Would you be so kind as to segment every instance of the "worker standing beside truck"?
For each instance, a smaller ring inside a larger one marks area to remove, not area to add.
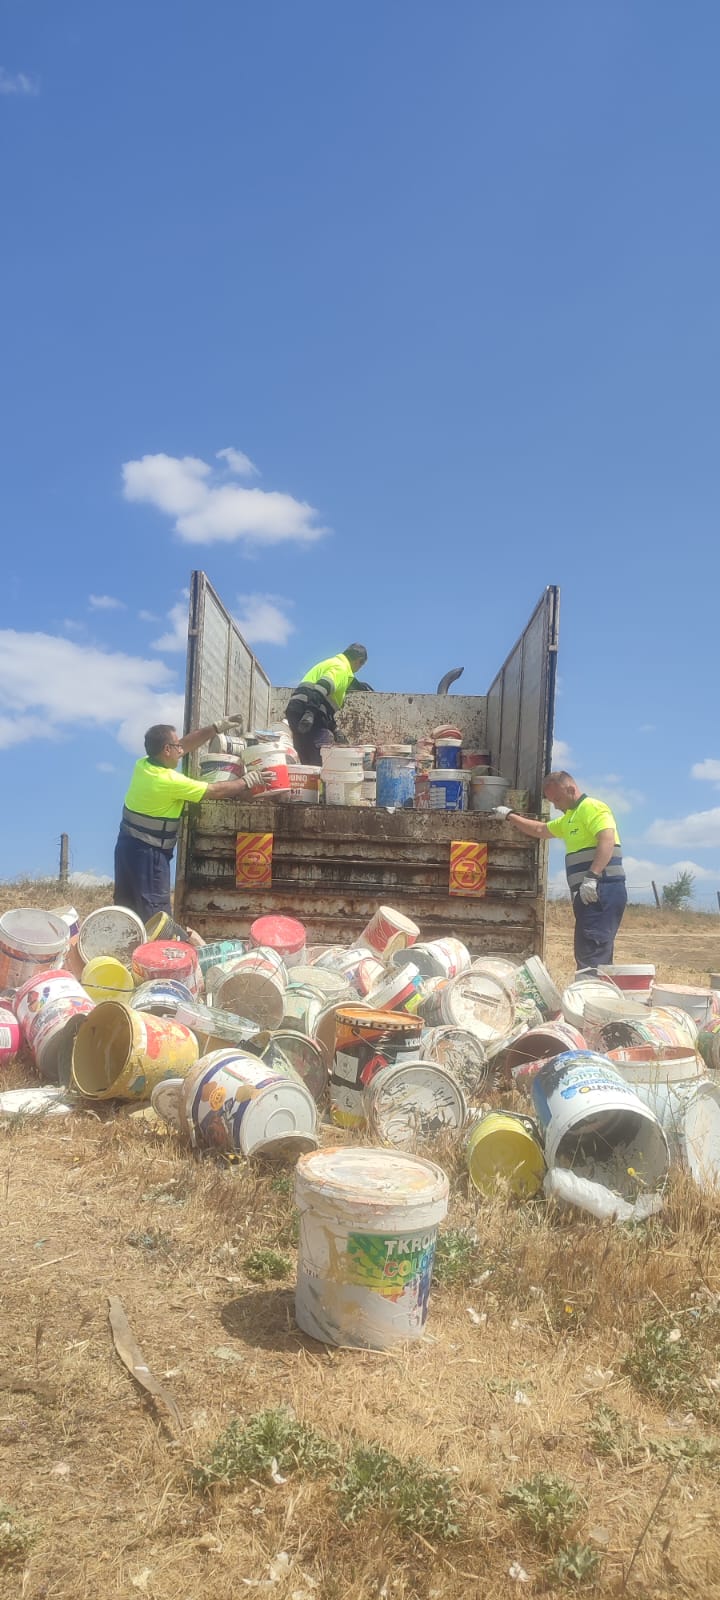
[[[543,793],[562,815],[545,823],[520,816],[504,806],[495,808],[494,814],[505,819],[527,836],[534,838],[563,838],[566,848],[566,872],[575,918],[574,950],[577,969],[593,969],[613,963],[614,942],[627,902],[626,882],[619,835],[614,816],[607,804],[584,793],[569,773],[563,770],[549,773],[543,784]]]
[[[367,661],[367,651],[363,645],[353,644],[340,654],[320,662],[307,672],[288,702],[285,714],[294,737],[295,748],[302,765],[321,765],[321,747],[337,742],[336,712],[342,709],[348,692],[354,689],[370,689],[369,685],[357,681],[356,674]]]
[[[132,909],[145,923],[154,913],[171,911],[170,868],[185,802],[208,800],[247,799],[267,794],[261,772],[246,772],[241,778],[211,784],[189,777],[176,770],[180,758],[207,743],[216,734],[228,731],[239,731],[240,717],[228,717],[211,726],[196,730],[179,739],[173,725],[159,724],[148,729],[144,738],[146,758],[137,760],[125,799],[115,854],[114,903]]]

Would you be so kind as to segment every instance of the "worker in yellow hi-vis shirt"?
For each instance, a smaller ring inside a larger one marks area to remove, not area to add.
[[[238,731],[242,719],[229,717],[213,725],[191,732],[180,739],[173,725],[159,724],[148,729],[144,738],[146,757],[136,762],[126,796],[115,852],[114,903],[134,910],[145,923],[156,912],[171,911],[170,866],[178,835],[181,816],[186,802],[240,798],[249,799],[266,793],[262,772],[248,771],[240,778],[211,784],[191,778],[176,770],[180,758],[207,743],[217,732]]]
[[[561,813],[560,817],[545,823],[517,815],[506,806],[496,807],[494,814],[506,819],[522,832],[533,838],[558,837],[564,840],[566,848],[566,872],[575,918],[575,956],[577,969],[595,969],[613,962],[614,942],[627,902],[627,893],[620,838],[613,813],[604,801],[588,797],[566,770],[548,774],[542,792]]]
[[[367,660],[367,651],[363,645],[353,644],[342,653],[318,663],[307,672],[291,697],[286,709],[286,717],[294,736],[294,746],[303,765],[321,765],[321,747],[337,742],[336,712],[343,708],[348,691],[358,689],[370,690],[370,685],[357,681],[356,674]]]

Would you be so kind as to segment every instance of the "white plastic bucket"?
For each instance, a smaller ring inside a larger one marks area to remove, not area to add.
[[[418,1140],[431,1138],[441,1133],[457,1131],[463,1126],[468,1111],[463,1093],[453,1074],[436,1062],[417,1059],[387,1066],[372,1078],[363,1096],[366,1117],[372,1132],[385,1143],[398,1147],[412,1148]]]
[[[509,783],[503,777],[481,773],[476,770],[472,776],[470,801],[472,812],[487,812],[504,803],[510,787]]]
[[[132,911],[124,907],[106,906],[90,913],[82,922],[78,937],[78,950],[84,964],[97,956],[112,955],[125,966],[130,968],[133,954],[138,946],[146,942],[146,931],[141,919]]]
[[[61,967],[70,942],[69,929],[60,916],[37,908],[24,908],[4,913],[0,918],[0,990],[15,990],[22,987],[34,974],[55,967]]]
[[[639,964],[635,965],[614,965],[597,967],[599,974],[607,977],[630,998],[646,1004],[650,1004],[652,987],[655,977],[655,966],[651,964]]]
[[[325,804],[330,805],[359,806],[363,798],[363,781],[361,768],[345,776],[325,777],[323,783]]]
[[[470,967],[470,954],[466,946],[458,939],[451,935],[437,940],[416,943],[409,949],[395,952],[392,958],[393,966],[399,970],[409,963],[415,965],[422,977],[440,977],[451,978]]]
[[[265,1062],[236,1050],[213,1051],[199,1060],[185,1079],[182,1094],[184,1121],[195,1143],[218,1150],[236,1150],[247,1156],[294,1133],[315,1136],[317,1120],[316,1105],[310,1092],[298,1078],[294,1079],[287,1073],[272,1072]]]
[[[583,1031],[585,1022],[585,1009],[588,1003],[595,1003],[598,1007],[606,1006],[608,1014],[604,1020],[612,1020],[611,1010],[613,1002],[610,997],[614,997],[620,1007],[633,1011],[633,1002],[629,1002],[609,980],[590,976],[577,978],[562,993],[562,1012],[567,1022]]]
[[[380,905],[359,937],[358,943],[368,945],[373,953],[379,954],[385,961],[389,961],[397,950],[414,945],[419,936],[420,928],[410,919],[389,906]]]
[[[547,1167],[556,1165],[570,1169],[632,1199],[636,1196],[639,1182],[645,1189],[654,1190],[667,1178],[669,1154],[665,1135],[656,1117],[606,1057],[587,1051],[561,1054],[543,1066],[532,1081],[532,1096],[537,1118],[544,1136]]]
[[[335,1345],[382,1349],[422,1336],[425,1327],[438,1226],[447,1213],[449,1185],[445,1173],[433,1163],[393,1150],[343,1148],[320,1151],[301,1158],[296,1167],[295,1196],[300,1215],[296,1316],[300,1328],[314,1339]]]
[[[321,748],[322,772],[323,781],[327,777],[349,777],[359,773],[361,776],[364,769],[364,747],[355,747],[340,745],[326,745]]]
[[[516,975],[516,987],[518,995],[532,999],[544,1018],[549,1019],[559,1016],[562,1008],[561,994],[555,985],[546,966],[539,957],[534,955],[527,958],[519,968]]]
[[[385,977],[370,993],[369,999],[373,1007],[380,1010],[411,1012],[417,1008],[421,995],[422,980],[417,966],[409,961],[402,970]]]
[[[717,1085],[708,1081],[700,1084],[686,1107],[683,1137],[684,1158],[695,1181],[702,1188],[720,1189],[720,1090]]]
[[[289,766],[288,770],[289,784],[289,799],[299,803],[312,804],[318,804],[320,799],[320,788],[321,784],[320,769],[316,767],[297,764]]]
[[[656,1008],[670,1007],[679,1009],[689,1014],[698,1025],[710,1019],[714,1009],[716,997],[714,990],[688,986],[654,983],[652,989],[652,1006]]]
[[[52,969],[35,975],[21,989],[15,999],[15,1011],[25,1039],[40,1074],[47,1081],[58,1082],[61,1038],[69,1022],[87,1015],[94,1009],[94,1003],[76,978],[61,969]]]
[[[517,966],[506,958],[494,956],[481,956],[470,962],[470,971],[486,974],[501,980],[504,985],[515,998],[517,994]]]
[[[243,758],[225,753],[208,754],[200,761],[199,772],[200,779],[210,784],[217,782],[234,781],[243,776],[245,765]]]
[[[671,1156],[675,1159],[683,1159],[683,1134],[687,1106],[704,1076],[704,1065],[696,1053],[677,1047],[659,1051],[650,1046],[631,1049],[620,1049],[609,1053],[608,1058],[634,1090],[642,1101],[658,1118],[667,1138]]]

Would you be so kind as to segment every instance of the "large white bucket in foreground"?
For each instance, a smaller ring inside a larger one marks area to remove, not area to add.
[[[320,1342],[381,1350],[421,1336],[425,1325],[438,1226],[447,1213],[449,1186],[445,1173],[434,1163],[394,1150],[347,1147],[322,1150],[300,1158],[296,1168],[295,1197],[301,1215],[296,1304],[297,1321],[302,1330]]]

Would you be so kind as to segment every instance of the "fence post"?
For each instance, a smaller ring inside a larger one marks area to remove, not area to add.
[[[661,909],[661,902],[656,884],[653,880],[651,883],[657,909]],[[719,904],[720,902],[720,895],[719,897]]]
[[[69,854],[69,837],[66,833],[62,833],[60,839],[60,850],[59,881],[61,886],[66,886],[68,882]]]

